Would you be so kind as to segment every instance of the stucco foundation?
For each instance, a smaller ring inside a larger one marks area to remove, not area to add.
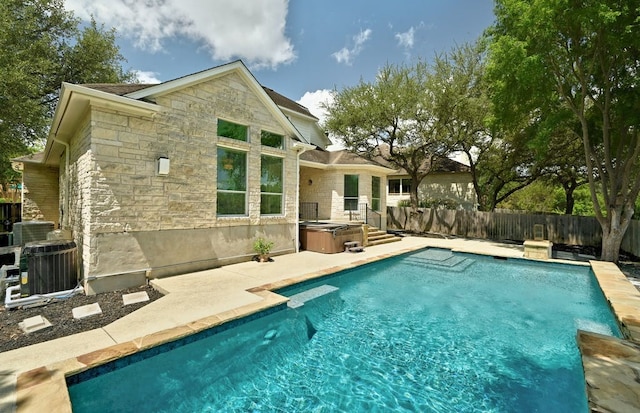
[[[261,227],[247,225],[200,229],[128,232],[99,234],[96,238],[94,247],[100,252],[96,257],[92,273],[84,275],[87,294],[94,294],[137,286],[144,284],[147,278],[157,278],[208,269],[239,262],[250,261],[254,255],[253,242],[259,235],[275,242],[273,253],[275,255],[295,252],[296,234],[296,224],[280,224]]]

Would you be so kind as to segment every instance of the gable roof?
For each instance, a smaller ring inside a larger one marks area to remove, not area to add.
[[[263,86],[263,88],[272,100],[279,106],[309,117],[314,119],[316,121],[320,120],[315,116],[304,106],[276,92],[272,89]]]
[[[63,83],[44,153],[44,162],[57,163],[57,158],[64,149],[54,143],[66,144],[70,138],[71,131],[89,103],[125,111],[133,111],[139,114],[149,115],[160,110],[159,106],[154,103],[154,98],[162,95],[234,72],[246,81],[248,86],[265,105],[272,114],[297,141],[308,144],[307,139],[301,134],[279,106],[295,111],[305,116],[309,116],[317,120],[305,107],[275,92],[269,93],[258,82],[242,61],[239,60],[158,84],[111,84],[99,83],[79,85]]]

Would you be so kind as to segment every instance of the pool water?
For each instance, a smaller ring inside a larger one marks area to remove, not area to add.
[[[68,386],[74,412],[392,412],[587,412],[584,377],[575,338],[577,329],[621,336],[589,267],[538,263],[522,260],[503,260],[431,249],[362,266],[316,282],[280,292],[292,298],[292,306],[261,318],[84,381]],[[304,291],[325,293],[316,298],[305,296]]]

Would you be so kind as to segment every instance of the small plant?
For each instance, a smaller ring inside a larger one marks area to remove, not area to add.
[[[254,251],[258,254],[259,262],[265,262],[269,261],[269,254],[274,245],[274,242],[265,239],[259,236],[254,242],[253,247]]]

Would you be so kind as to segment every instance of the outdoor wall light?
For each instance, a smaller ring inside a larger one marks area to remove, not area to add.
[[[167,175],[169,174],[170,166],[170,159],[166,157],[159,157],[157,160],[157,175]]]

